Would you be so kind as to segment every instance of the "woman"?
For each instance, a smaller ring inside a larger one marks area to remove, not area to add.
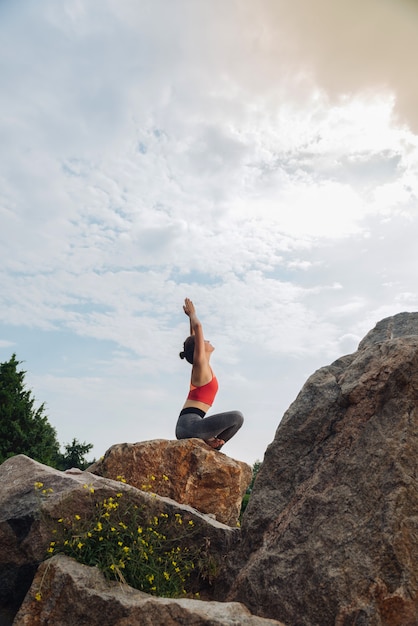
[[[210,358],[214,348],[209,341],[205,340],[201,323],[197,317],[194,305],[190,299],[186,298],[183,307],[185,314],[189,317],[190,325],[190,336],[184,341],[184,348],[179,357],[187,360],[192,366],[190,389],[187,399],[180,413],[176,427],[176,439],[197,438],[202,439],[214,449],[220,450],[224,443],[233,437],[242,425],[244,416],[238,411],[225,412],[205,417],[207,412],[213,404],[218,388],[218,383],[210,365]]]

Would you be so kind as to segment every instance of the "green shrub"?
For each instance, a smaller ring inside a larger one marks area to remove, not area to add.
[[[98,567],[108,579],[121,581],[137,589],[157,596],[172,597],[192,595],[193,582],[198,578],[209,578],[217,569],[201,548],[193,548],[192,536],[195,531],[195,524],[193,520],[177,513],[171,515],[163,512],[144,519],[144,508],[128,501],[121,491],[113,496],[91,504],[93,510],[87,514],[60,518],[47,552],[49,556],[61,553],[69,556],[86,565]],[[44,488],[43,483],[34,483],[41,496],[47,496],[50,490]],[[94,488],[84,485],[88,492],[94,493]]]

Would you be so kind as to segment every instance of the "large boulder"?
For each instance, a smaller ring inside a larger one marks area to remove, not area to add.
[[[242,522],[241,542],[231,553],[222,587],[226,600],[243,601],[253,613],[300,626],[416,626],[418,622],[418,313],[403,313],[382,321],[362,341],[357,352],[339,359],[311,376],[283,418],[267,451]]]
[[[170,440],[154,440],[130,444],[126,443],[113,445],[100,460],[89,468],[90,472],[105,477],[115,479],[121,476],[131,485],[171,498],[179,503],[190,505],[203,513],[212,515],[222,523],[236,527],[239,517],[243,495],[251,482],[252,470],[250,466],[243,462],[235,460],[213,449],[202,440],[193,438],[176,441]]]
[[[175,599],[157,598],[131,588],[126,585],[106,581],[101,573],[95,568],[84,566],[67,557],[56,556],[41,565],[22,606],[14,621],[12,626],[45,626],[49,625],[70,626],[85,624],[89,626],[135,626],[209,626],[285,626],[280,622],[251,615],[244,605],[237,603],[227,603],[211,602],[188,599]]]
[[[151,516],[163,513],[174,517],[178,515],[193,521],[193,534],[184,537],[188,547],[207,545],[209,553],[220,566],[225,554],[235,540],[238,531],[206,516],[189,506],[178,504],[170,499],[152,495],[126,484],[97,476],[88,472],[64,473],[36,462],[22,454],[6,460],[0,467],[0,624],[7,624],[11,622],[31,584],[39,563],[44,559],[55,529],[59,527],[58,520],[64,517],[74,519],[76,515],[84,519],[95,511],[95,504],[120,493],[127,504],[138,508],[138,515],[143,515],[145,521]]]

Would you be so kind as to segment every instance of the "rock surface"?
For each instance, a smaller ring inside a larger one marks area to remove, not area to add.
[[[19,455],[9,459],[0,466],[0,624],[9,624],[22,602],[39,564],[44,558],[52,537],[51,533],[60,517],[79,515],[86,518],[94,509],[95,503],[121,492],[124,498],[144,511],[144,518],[163,512],[172,515],[178,513],[194,522],[193,538],[187,536],[188,547],[194,541],[196,546],[209,545],[211,554],[220,562],[235,539],[237,531],[212,519],[185,505],[180,505],[169,499],[151,495],[128,485],[85,472],[73,474],[64,473],[36,462],[23,455]],[[35,489],[35,483],[42,484],[41,488]]]
[[[236,526],[239,518],[243,495],[251,481],[252,475],[251,467],[245,463],[233,459],[213,449],[200,439],[186,439],[178,441],[166,440],[154,440],[131,444],[116,444],[107,451],[103,458],[89,468],[90,472],[105,477],[115,479],[122,475],[130,485],[171,498],[179,503],[190,505],[203,513],[214,515],[218,521],[231,526]]]
[[[244,602],[253,613],[279,619],[294,626],[416,626],[418,622],[418,313],[404,313],[381,321],[362,341],[356,353],[343,357],[314,373],[284,416],[267,451],[242,523],[242,538],[237,548],[231,552],[223,586],[226,599]]]
[[[89,626],[138,626],[225,626],[285,626],[277,621],[253,616],[242,604],[233,603],[206,602],[197,600],[157,598],[133,589],[125,585],[107,582],[98,569],[81,565],[68,557],[56,556],[41,565],[37,573],[30,590],[12,626],[45,626],[49,625],[70,626],[85,624]],[[37,593],[41,594],[40,599],[36,598]]]

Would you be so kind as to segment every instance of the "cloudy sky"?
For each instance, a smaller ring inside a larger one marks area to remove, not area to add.
[[[416,78],[418,7],[414,0],[168,0],[0,0],[0,61],[2,84],[0,103],[0,362],[16,353],[38,404],[45,401],[49,418],[62,445],[75,438],[94,444],[92,455],[99,457],[114,443],[174,438],[175,421],[187,393],[190,367],[177,357],[189,327],[181,306],[186,296],[194,301],[208,339],[217,347],[211,361],[221,387],[212,412],[238,408],[245,414],[245,425],[223,452],[249,463],[262,458],[285,411],[313,371],[356,349],[360,340],[380,319],[398,312],[418,310],[417,277],[418,165],[418,90]]]

